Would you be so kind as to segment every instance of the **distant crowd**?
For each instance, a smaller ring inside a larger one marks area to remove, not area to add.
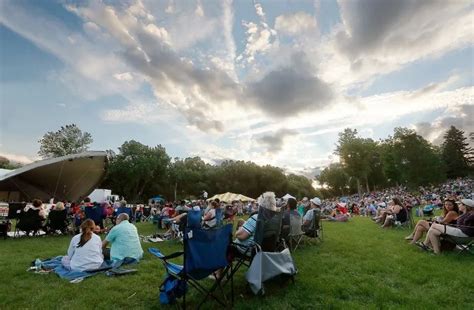
[[[404,238],[424,250],[439,254],[443,248],[442,236],[467,237],[474,237],[474,203],[473,196],[474,180],[467,178],[463,178],[444,183],[439,186],[421,187],[414,193],[401,186],[362,195],[354,195],[323,200],[318,197],[297,199],[293,197],[277,198],[273,192],[264,193],[257,200],[224,202],[219,199],[169,202],[151,200],[148,205],[137,205],[129,206],[126,201],[96,203],[87,198],[80,203],[59,202],[47,208],[37,199],[24,207],[21,214],[30,214],[20,218],[16,228],[30,234],[41,230],[52,233],[60,232],[65,233],[74,231],[77,235],[72,240],[63,265],[70,268],[83,269],[91,266],[89,260],[93,257],[110,257],[120,259],[130,255],[138,260],[143,255],[137,231],[132,222],[152,221],[160,228],[167,231],[160,236],[166,239],[178,238],[188,220],[188,215],[192,211],[199,216],[199,221],[203,227],[210,228],[217,226],[222,221],[233,222],[237,219],[236,243],[244,244],[252,240],[256,228],[257,214],[261,208],[282,213],[281,228],[281,237],[290,240],[295,228],[298,233],[310,235],[315,233],[315,223],[323,219],[339,222],[348,222],[353,216],[365,216],[370,217],[383,228],[408,225],[413,221],[413,213],[425,217],[413,226],[413,232]],[[103,241],[95,234],[108,231],[107,237]],[[82,256],[82,252],[90,247],[96,252]],[[112,253],[104,251],[112,243]],[[419,242],[425,233],[425,241]],[[248,215],[245,220],[237,218]],[[129,240],[123,239],[125,234]],[[115,251],[113,245],[116,241]],[[100,265],[98,259],[95,263]]]

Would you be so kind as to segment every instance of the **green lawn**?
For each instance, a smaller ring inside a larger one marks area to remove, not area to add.
[[[316,308],[347,309],[474,309],[474,256],[449,253],[437,257],[421,251],[402,239],[409,231],[400,229],[383,230],[367,218],[356,218],[347,223],[324,223],[324,242],[303,245],[293,256],[299,272],[295,284],[269,283],[266,297],[256,297],[249,293],[244,278],[244,268],[241,269],[235,281],[235,309],[312,309]],[[165,272],[159,261],[146,252],[144,260],[138,265],[138,274],[115,278],[100,275],[89,278],[78,284],[71,284],[53,274],[34,274],[25,271],[32,260],[65,254],[70,238],[56,236],[0,240],[0,268],[2,276],[0,295],[0,309],[40,309],[63,308],[73,309],[96,308],[162,308],[158,301],[157,292]],[[160,248],[166,254],[180,248],[180,244],[175,242],[143,243],[144,250],[152,246]],[[138,224],[141,235],[155,232],[153,224]],[[218,308],[212,303],[206,303],[207,307]],[[196,300],[191,289],[191,302]]]

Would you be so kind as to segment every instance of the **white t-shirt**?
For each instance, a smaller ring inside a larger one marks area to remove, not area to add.
[[[87,242],[81,247],[77,247],[81,237],[81,233],[73,237],[70,243],[67,254],[70,260],[70,266],[71,270],[82,271],[92,269],[96,269],[100,267],[104,261],[102,251],[102,243],[101,238],[97,235],[93,233],[91,239]]]

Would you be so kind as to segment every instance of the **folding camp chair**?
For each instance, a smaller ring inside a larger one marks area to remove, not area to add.
[[[231,280],[234,274],[244,265],[251,268],[255,258],[259,252],[259,260],[271,253],[275,256],[270,260],[277,264],[282,261],[288,262],[288,256],[291,261],[291,265],[294,267],[292,260],[285,243],[284,239],[281,238],[281,231],[283,212],[277,211],[272,211],[264,208],[260,208],[257,216],[256,225],[253,241],[247,246],[240,244],[234,243],[233,246],[235,250],[233,251],[234,257],[234,268],[228,276]],[[289,275],[292,281],[294,282],[294,275],[293,271],[288,272],[288,268],[281,266],[276,268],[280,272],[274,275]],[[263,293],[263,289],[259,292]]]
[[[116,216],[117,216],[122,213],[126,213],[131,219],[132,215],[132,209],[128,207],[124,206],[122,207],[117,208],[116,212]]]
[[[314,238],[320,241],[323,241],[323,227],[321,219],[322,219],[321,215],[321,211],[317,209],[313,209],[313,218],[308,229],[305,232],[305,236],[306,236],[310,238]]]
[[[85,217],[86,219],[90,219],[94,221],[95,225],[99,225],[102,230],[104,228],[104,224],[103,221],[105,217],[104,214],[104,209],[102,206],[98,205],[94,205],[93,207],[85,207],[84,209]]]
[[[42,228],[43,223],[43,219],[39,216],[39,210],[35,210],[30,208],[28,211],[21,210],[20,215],[19,213],[18,221],[16,225],[15,236],[20,236],[20,231],[23,231],[28,237],[32,231],[33,236],[37,235]]]
[[[171,254],[166,256],[155,248],[150,248],[149,252],[159,258],[163,262],[167,275],[188,283],[205,297],[198,304],[197,308],[200,308],[208,298],[212,298],[223,307],[228,306],[228,302],[222,286],[222,281],[224,277],[216,277],[217,271],[223,270],[222,274],[228,274],[228,270],[232,271],[232,265],[228,260],[227,255],[232,236],[232,225],[230,224],[214,229],[193,228],[189,227],[185,228],[184,237],[184,251]],[[216,279],[214,283],[211,287],[207,287],[199,282],[204,279],[213,274]],[[178,257],[183,255],[183,265],[179,265],[171,262],[168,260]],[[225,300],[221,300],[216,294],[216,289],[220,290]],[[231,278],[231,305],[233,305],[233,281]],[[183,296],[182,305],[184,309],[186,305],[186,289]]]
[[[142,219],[141,217],[142,222],[150,221],[151,215],[151,208],[149,207],[144,207],[143,210],[143,214]]]
[[[274,252],[278,250],[278,246],[286,247],[286,244],[280,238],[283,212],[272,211],[264,208],[260,208],[256,218],[256,226],[253,241],[247,246],[241,244],[233,243],[233,245],[236,249],[235,253],[237,257],[236,265],[234,267],[234,273],[243,265],[249,267],[253,257],[255,255],[257,248],[261,248],[263,251],[270,252]]]
[[[469,253],[474,254],[474,237],[457,237],[449,235],[443,234],[440,237],[442,241],[444,240],[453,244],[455,248],[459,250],[458,254],[465,253]]]
[[[302,218],[293,214],[290,214],[290,231],[288,235],[288,239],[289,247],[290,251],[295,251],[303,239],[304,234],[305,234],[303,230],[302,229]]]
[[[47,226],[48,230],[48,233],[55,233],[58,229],[62,234],[66,234],[67,230],[69,224],[67,218],[67,211],[65,210],[58,210],[56,211],[54,210],[49,213],[48,218],[48,222]]]

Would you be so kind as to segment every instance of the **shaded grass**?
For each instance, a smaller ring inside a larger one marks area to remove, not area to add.
[[[403,237],[409,234],[407,230],[395,229],[383,230],[366,218],[356,218],[347,223],[324,223],[324,242],[318,243],[311,240],[299,248],[294,254],[294,259],[299,271],[295,284],[279,281],[270,282],[266,286],[266,297],[256,297],[249,292],[244,277],[244,267],[239,272],[235,280],[235,309],[312,309],[316,308],[333,309],[474,309],[474,256],[449,253],[438,256],[429,255],[404,241]],[[67,308],[123,308],[149,309],[163,308],[158,301],[158,287],[165,275],[161,263],[147,252],[148,247],[157,247],[165,253],[170,253],[180,249],[183,245],[173,241],[158,243],[143,243],[145,258],[137,267],[139,273],[116,278],[109,278],[104,275],[95,276],[77,284],[71,284],[53,274],[42,275],[25,272],[31,261],[38,257],[45,258],[65,254],[71,237],[63,236],[0,240],[0,268],[3,278],[0,291],[0,308],[46,309]],[[141,234],[155,233],[154,225],[146,223],[137,225]],[[189,301],[196,302],[195,291],[191,289]],[[211,303],[206,303],[207,307],[217,307]]]

